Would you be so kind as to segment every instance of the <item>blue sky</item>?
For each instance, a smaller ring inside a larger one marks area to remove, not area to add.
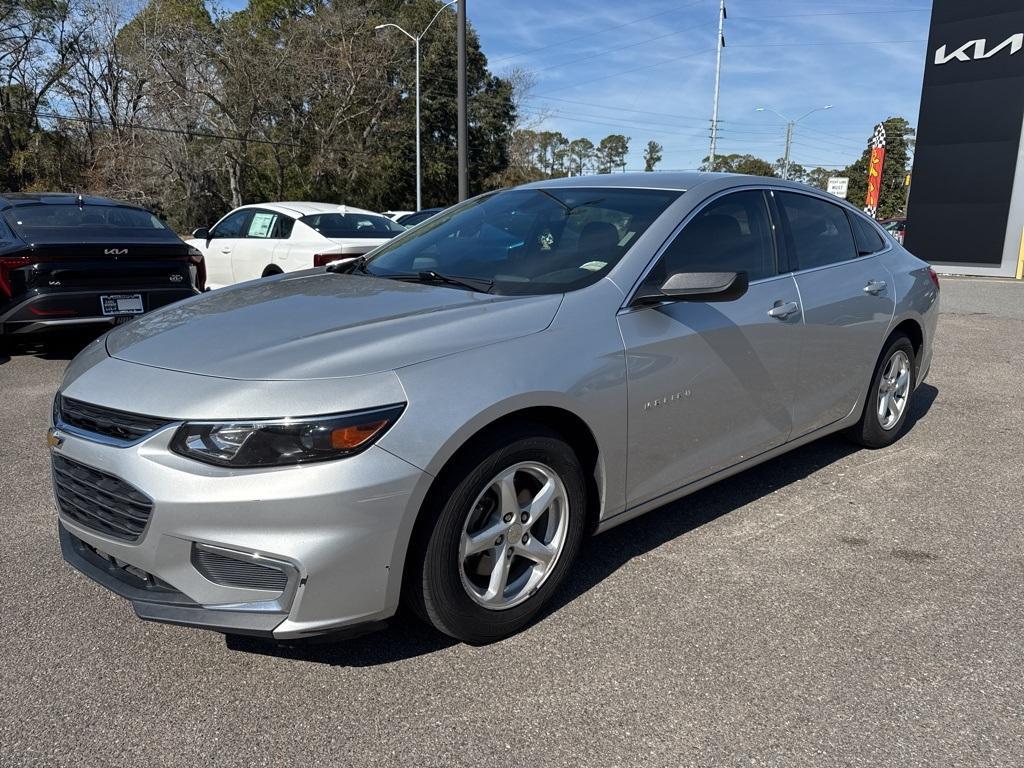
[[[665,147],[661,169],[694,168],[707,153],[713,90],[718,0],[656,0],[628,3],[611,0],[468,0],[467,10],[493,70],[500,75],[514,66],[532,72],[537,81],[524,108],[531,128],[559,130],[571,138],[585,136],[596,142],[610,132],[631,136],[630,168],[642,167],[642,149],[651,138]],[[728,0],[720,110],[719,153],[748,152],[773,161],[784,153],[785,123],[774,114],[754,111],[757,106],[769,107],[793,119],[827,103],[834,108],[808,116],[795,129],[793,160],[807,166],[845,166],[858,156],[877,121],[898,114],[916,125],[931,5],[928,0]]]

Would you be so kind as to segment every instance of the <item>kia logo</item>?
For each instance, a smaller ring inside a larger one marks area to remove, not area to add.
[[[183,281],[183,276],[179,274],[170,274],[169,278],[171,282],[179,283]]]
[[[951,53],[947,53],[947,46],[943,45],[936,51],[934,61],[935,65],[942,65],[954,60],[965,61],[987,59],[992,57],[1001,51],[1008,48],[1011,56],[1017,53],[1024,47],[1024,32],[1012,35],[989,50],[987,38],[968,41]]]
[[[105,255],[115,255],[113,256],[121,255],[125,255],[128,253],[128,249],[105,249],[104,252]]]

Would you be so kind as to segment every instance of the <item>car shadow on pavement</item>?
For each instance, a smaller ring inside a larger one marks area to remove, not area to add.
[[[599,536],[589,539],[565,584],[538,618],[540,622],[600,583],[635,557],[643,555],[665,543],[811,474],[861,449],[840,435],[832,435],[816,441],[641,516]],[[383,630],[353,639],[339,640],[328,637],[285,643],[239,636],[227,636],[226,643],[230,650],[331,665],[358,667],[384,664],[431,653],[454,645],[455,641],[427,627],[407,614],[399,613]],[[914,428],[915,424],[927,414],[938,395],[937,388],[923,383],[913,398],[904,432]]]
[[[71,360],[86,346],[108,329],[105,325],[100,331],[94,328],[68,330],[60,333],[54,332],[36,334],[22,338],[16,337],[5,339],[4,345],[0,350],[0,365],[10,362],[15,357],[36,357],[46,360]]]

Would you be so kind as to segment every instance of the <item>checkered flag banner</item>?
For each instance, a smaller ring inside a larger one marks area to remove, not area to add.
[[[868,214],[874,218],[877,214],[885,153],[886,139],[886,132],[883,124],[879,123],[876,127],[870,143],[870,157],[868,169],[868,188],[864,210]]]

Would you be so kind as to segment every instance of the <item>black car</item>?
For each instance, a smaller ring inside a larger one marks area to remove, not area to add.
[[[445,209],[438,207],[425,209],[412,213],[406,214],[397,218],[395,222],[406,227],[410,227],[427,220]]]
[[[196,294],[204,289],[205,271],[201,253],[182,241],[150,211],[105,198],[67,194],[24,194],[0,193],[0,339],[57,326],[92,323],[112,324]]]

